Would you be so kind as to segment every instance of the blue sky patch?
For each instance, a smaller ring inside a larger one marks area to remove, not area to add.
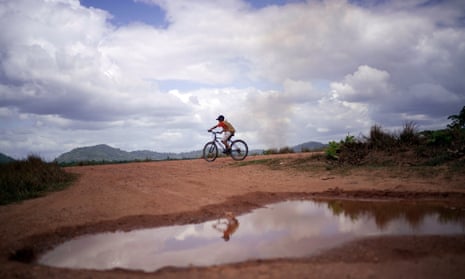
[[[135,2],[132,0],[120,0],[116,1],[112,0],[81,0],[80,2],[82,6],[101,9],[109,12],[113,17],[110,22],[117,26],[121,26],[137,22],[159,27],[165,27],[167,24],[164,11],[158,6],[139,2]]]

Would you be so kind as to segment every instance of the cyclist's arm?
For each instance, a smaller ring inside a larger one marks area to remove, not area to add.
[[[212,131],[214,129],[218,127],[218,125],[216,125],[214,126],[207,131]]]

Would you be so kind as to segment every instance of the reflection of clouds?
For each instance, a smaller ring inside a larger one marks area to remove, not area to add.
[[[289,236],[297,239],[303,236],[318,234],[322,228],[326,227],[328,220],[320,216],[324,213],[325,209],[313,203],[297,202],[284,202],[271,205],[267,208],[257,209],[250,214],[243,216],[248,218],[241,223],[241,234],[246,230],[265,231],[273,230],[276,231],[286,231]]]
[[[337,218],[340,233],[341,232],[349,233],[356,232],[361,232],[359,233],[364,234],[363,232],[376,230],[376,226],[374,222],[370,222],[367,216],[363,216],[357,219],[358,220],[353,220],[342,215],[338,215]]]
[[[182,231],[178,234],[173,237],[177,240],[183,240],[187,237],[190,236],[194,236],[198,234],[196,228],[195,230],[195,225],[187,225],[185,230]]]
[[[203,224],[184,225],[183,228],[174,238],[178,240],[183,240],[187,238],[188,237],[199,237],[212,236],[208,234],[210,230],[206,230],[205,227],[208,227],[207,223],[201,223]]]
[[[274,204],[254,210],[250,213],[238,217],[240,225],[238,229],[232,236],[230,241],[226,242],[221,238],[222,234],[212,227],[218,220],[203,223],[123,232],[106,233],[81,237],[62,244],[42,257],[39,262],[47,265],[76,268],[111,269],[116,267],[152,271],[168,265],[177,266],[196,265],[200,266],[244,261],[250,259],[305,256],[356,238],[370,235],[417,234],[439,234],[464,233],[463,216],[454,220],[454,222],[438,221],[439,214],[427,214],[413,227],[404,215],[400,215],[395,219],[391,219],[380,228],[372,214],[367,213],[361,214],[356,218],[351,218],[349,214],[334,214],[326,204],[307,201],[289,201]]]

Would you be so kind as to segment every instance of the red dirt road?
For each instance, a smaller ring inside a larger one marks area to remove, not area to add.
[[[294,160],[307,157],[310,153],[273,156],[280,159],[274,168],[252,162],[273,157],[248,157],[243,165],[226,158],[210,163],[200,160],[165,161],[66,168],[71,172],[80,174],[79,179],[66,190],[49,194],[45,197],[0,207],[0,278],[229,278],[447,278],[462,278],[465,271],[465,234],[452,237],[431,236],[425,237],[388,237],[367,239],[351,243],[316,256],[294,260],[282,259],[267,261],[256,261],[203,268],[165,268],[153,273],[118,270],[109,271],[73,270],[55,268],[9,260],[12,254],[21,259],[31,258],[46,249],[73,236],[92,232],[198,222],[221,217],[227,210],[239,214],[271,202],[294,198],[308,199],[316,196],[379,199],[393,198],[422,201],[431,200],[452,205],[460,209],[465,209],[465,175],[446,176],[439,170],[425,178],[402,169],[389,171],[362,169],[346,172],[325,170],[323,162],[310,162],[307,170],[297,170],[291,166]]]

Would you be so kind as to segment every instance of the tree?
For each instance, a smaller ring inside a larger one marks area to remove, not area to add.
[[[458,115],[451,115],[447,118],[450,120],[452,120],[452,123],[448,125],[448,128],[452,128],[450,129],[457,128],[465,128],[465,106],[464,106]]]

